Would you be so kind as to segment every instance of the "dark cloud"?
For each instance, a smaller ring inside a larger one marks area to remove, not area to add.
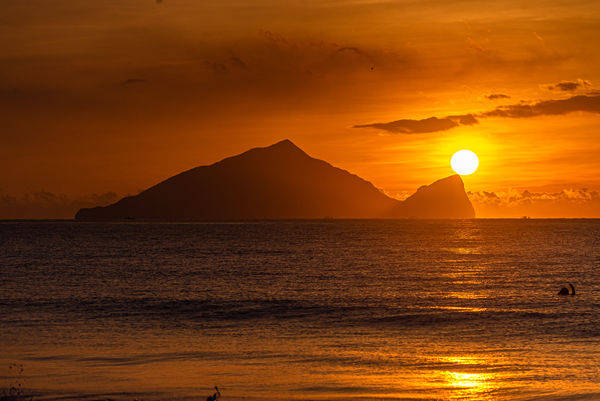
[[[580,85],[578,82],[562,82],[552,86],[549,86],[549,89],[553,90],[554,89],[558,89],[564,91],[572,91],[577,89]]]
[[[244,70],[248,68],[245,62],[240,58],[236,56],[232,56],[231,58],[231,62],[232,66],[239,68],[244,69]]]
[[[342,55],[346,54],[350,56],[350,55],[354,55],[357,57],[367,61],[370,65],[369,66],[369,71],[374,71],[375,69],[376,60],[371,57],[368,53],[359,48],[350,46],[346,46],[344,47],[340,47],[336,49],[335,53]]]
[[[356,47],[342,47],[338,49],[337,48],[337,52],[350,52],[355,53],[361,55],[365,55],[365,52]]]
[[[259,29],[258,34],[270,42],[277,45],[281,45],[291,47],[296,47],[296,44],[292,41],[277,33],[267,30]]]
[[[486,96],[487,99],[492,100],[504,99],[508,99],[511,97],[508,95],[499,93],[497,94],[491,94]]]
[[[378,123],[355,125],[354,128],[375,128],[393,133],[408,134],[427,133],[443,131],[462,125],[473,125],[479,122],[478,118],[498,117],[509,118],[525,118],[548,115],[561,115],[578,111],[594,113],[600,113],[600,93],[591,95],[579,95],[564,99],[542,101],[535,103],[523,103],[501,106],[493,110],[476,114],[471,114],[448,116],[443,118],[433,117],[421,120],[404,119],[385,123]]]
[[[461,125],[472,125],[478,122],[476,118],[473,115],[469,114],[467,115],[458,115],[441,118],[433,117],[421,120],[404,119],[386,123],[378,123],[359,125],[355,125],[354,128],[374,128],[397,134],[413,134],[428,133],[448,130]]]
[[[379,123],[359,125],[355,125],[354,128],[374,128],[398,134],[409,134],[428,133],[447,130],[455,127],[460,124],[449,118],[443,118],[431,117],[426,119],[420,120],[403,119],[386,123]]]
[[[579,79],[575,81],[562,81],[556,84],[548,85],[547,88],[551,90],[570,91],[574,91],[578,89],[586,87],[591,86],[590,82],[586,80]]]
[[[473,125],[478,123],[478,121],[475,116],[475,115],[471,114],[468,114],[464,115],[455,115],[446,117],[446,119],[449,119],[461,125]]]
[[[565,99],[541,101],[533,104],[517,104],[498,107],[497,109],[480,114],[479,117],[495,117],[518,118],[525,118],[546,115],[560,115],[572,112],[579,111],[594,113],[600,113],[600,95],[579,95]]]

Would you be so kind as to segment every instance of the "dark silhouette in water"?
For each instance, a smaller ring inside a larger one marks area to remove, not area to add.
[[[216,391],[213,395],[209,395],[206,400],[207,401],[214,401],[218,400],[221,396],[220,391],[219,391],[217,386],[214,387]]]
[[[75,219],[108,219],[119,220],[127,218],[148,219],[236,220],[302,218],[320,219],[327,215],[336,218],[475,218],[475,213],[465,191],[463,182],[457,174],[423,187],[403,202],[389,197],[366,180],[308,155],[289,140],[285,140],[264,148],[256,148],[213,164],[192,169],[172,177],[134,196],[126,197],[109,206],[80,209]]]
[[[565,287],[562,288],[558,293],[558,295],[564,296],[569,295],[574,296],[575,294],[575,290],[574,286],[570,283],[567,285],[569,285],[571,289],[571,293],[569,293],[569,290]]]

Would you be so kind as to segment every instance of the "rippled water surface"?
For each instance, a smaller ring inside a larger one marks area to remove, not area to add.
[[[152,223],[0,222],[0,389],[19,384],[36,399],[71,396],[122,399],[205,399],[215,385],[220,386],[224,400],[252,399],[369,400],[424,399],[457,400],[600,400],[600,220],[345,221],[326,220],[236,223]],[[558,290],[570,281],[575,285],[577,296],[557,297]]]

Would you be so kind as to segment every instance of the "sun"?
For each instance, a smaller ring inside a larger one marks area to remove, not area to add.
[[[479,164],[479,160],[475,153],[469,150],[464,149],[457,152],[452,156],[451,161],[451,166],[454,171],[458,174],[463,175],[469,175],[476,171]]]

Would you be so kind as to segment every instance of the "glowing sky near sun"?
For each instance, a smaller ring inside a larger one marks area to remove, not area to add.
[[[365,1],[277,1],[113,0],[102,2],[28,0],[1,2],[0,133],[0,196],[5,204],[42,191],[71,200],[114,191],[118,195],[134,193],[180,171],[289,137],[308,153],[367,179],[392,196],[403,198],[420,186],[454,173],[447,160],[460,148],[475,151],[482,164],[474,174],[462,177],[480,216],[529,214],[524,205],[532,200],[547,202],[547,214],[569,215],[571,208],[600,216],[600,167],[598,134],[600,71],[600,6],[597,1]]]

